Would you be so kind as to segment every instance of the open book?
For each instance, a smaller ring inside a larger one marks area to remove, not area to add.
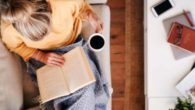
[[[82,47],[76,47],[76,48],[65,54],[64,55],[65,59],[65,63],[63,67],[55,67],[47,66],[47,65],[37,70],[37,75],[39,90],[40,90],[41,102],[44,103],[57,98],[64,96],[69,95],[86,86],[94,82],[95,82],[95,78],[89,63]]]

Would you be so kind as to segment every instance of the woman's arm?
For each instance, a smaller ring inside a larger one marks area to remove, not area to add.
[[[12,50],[16,53],[23,57],[24,60],[27,61],[31,58],[35,59],[45,64],[52,66],[63,66],[63,65],[65,61],[63,56],[61,55],[59,55],[55,53],[45,53],[39,50],[32,48],[28,47],[23,43],[18,46],[14,48],[12,46],[11,50]]]
[[[83,5],[83,9],[82,13],[83,19],[85,19],[94,27],[95,31],[95,32],[100,33],[102,33],[103,29],[103,23],[101,19],[99,18],[90,5],[86,0],[84,0]]]
[[[63,66],[65,61],[64,57],[61,55],[54,53],[45,53],[41,51],[37,51],[30,57],[44,63],[50,66]]]
[[[90,23],[94,28],[96,33],[102,33],[103,31],[103,24],[102,20],[98,17],[96,13],[92,11],[93,12],[90,12],[88,16],[88,20]]]
[[[4,38],[4,42],[9,49],[10,50],[16,53],[22,57],[25,61],[27,61],[31,58],[32,58],[44,63],[45,64],[52,66],[61,66],[63,65],[65,61],[63,56],[61,55],[59,55],[55,53],[45,53],[39,50],[32,48],[29,47],[24,44],[24,43],[17,40],[6,39],[6,41]]]

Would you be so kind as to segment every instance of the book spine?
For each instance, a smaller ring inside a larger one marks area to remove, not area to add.
[[[67,80],[66,79],[66,75],[65,77],[66,72],[64,70],[62,66],[61,68],[59,68],[63,75],[64,82],[67,83],[64,85],[66,85],[65,89],[66,87],[70,93],[70,88]]]

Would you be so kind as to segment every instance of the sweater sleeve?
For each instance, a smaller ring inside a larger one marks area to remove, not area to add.
[[[87,16],[88,13],[93,11],[93,9],[89,3],[88,4],[87,0],[76,0],[78,4],[79,8],[78,6],[79,10],[78,8],[79,11],[79,15],[78,16],[83,20],[85,20]]]
[[[20,43],[22,44],[19,44],[15,47],[11,47],[10,50],[18,54],[26,61],[28,61],[33,54],[38,50],[36,49],[27,47],[24,43]]]
[[[13,32],[8,32],[8,30],[4,32],[4,28],[2,26],[2,30],[1,34],[2,40],[8,49],[12,52],[16,53],[22,57],[25,61],[28,61],[33,54],[37,51],[37,49],[31,48],[25,45],[25,43],[18,37],[13,35]]]

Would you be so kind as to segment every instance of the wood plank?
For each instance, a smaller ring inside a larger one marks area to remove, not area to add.
[[[125,71],[124,73],[125,69],[125,64],[123,63],[111,63],[112,67],[111,68],[112,74],[112,78],[113,82],[115,80],[125,80]]]
[[[125,0],[108,0],[108,5],[109,3],[110,8],[125,8]]]
[[[112,102],[113,103],[112,110],[124,110],[124,98],[114,98]]]
[[[125,93],[124,87],[125,89],[125,80],[113,80],[112,85],[114,89],[113,94],[113,96],[114,98],[123,97],[125,96],[124,92]]]
[[[111,37],[110,35],[111,39],[111,47],[114,45],[124,45],[125,43],[125,24],[123,23],[112,23],[111,28]]]
[[[112,79],[113,89],[114,87],[112,110],[124,110],[124,104],[125,80],[125,66],[124,62],[125,52],[125,14],[125,0],[108,0],[108,5],[110,6],[111,10],[111,65]]]
[[[129,102],[130,106],[127,110],[145,110],[144,107],[145,109],[144,105],[144,101],[143,96],[139,96],[135,95],[136,96],[131,95],[130,104]]]
[[[111,57],[112,61],[111,59],[111,63],[124,63],[125,61],[125,56],[124,58],[125,54],[124,53],[121,53],[117,54],[112,54]]]
[[[111,19],[111,23],[125,23],[125,10],[124,12],[125,8],[115,9],[116,8],[112,9],[111,10],[111,18],[114,18],[112,19]],[[112,14],[112,12],[113,12],[113,13]]]
[[[112,66],[111,65],[112,73],[112,83],[113,81],[114,92],[113,96],[116,97],[124,97],[125,80],[124,75],[125,77],[124,68],[125,70],[124,65],[124,54],[125,52],[124,45],[113,45],[111,49],[111,54],[112,64],[111,62]]]
[[[125,67],[126,78],[125,89],[125,110],[144,110],[144,85],[144,79],[143,58],[143,32],[143,1],[141,0],[131,1],[133,0],[126,0],[126,36],[125,40],[126,42]]]
[[[124,63],[125,59],[124,57],[125,53],[124,45],[114,45],[112,46],[111,47],[111,60],[112,58],[111,63]]]
[[[112,45],[111,52],[113,54],[125,53],[125,45],[123,44],[121,45]]]

